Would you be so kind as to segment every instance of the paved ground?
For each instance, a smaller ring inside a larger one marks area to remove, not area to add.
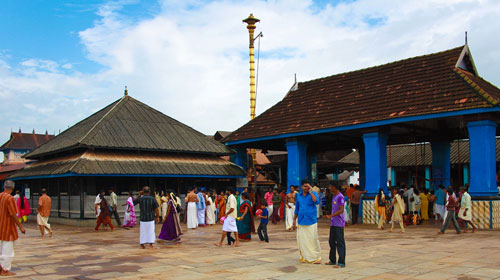
[[[500,279],[500,231],[484,231],[459,235],[450,230],[445,235],[437,236],[437,226],[426,225],[409,227],[405,234],[377,230],[372,226],[363,225],[347,228],[345,233],[347,245],[347,268],[335,269],[329,266],[298,263],[295,234],[283,231],[281,225],[268,227],[271,243],[265,244],[255,241],[244,243],[238,248],[216,247],[212,244],[220,237],[220,225],[185,232],[182,245],[158,245],[158,249],[140,249],[138,245],[138,227],[131,230],[118,229],[113,232],[94,232],[89,228],[75,228],[53,224],[55,234],[52,239],[40,240],[34,224],[27,224],[27,236],[22,236],[15,246],[16,254],[12,270],[17,273],[17,277],[2,277],[6,279],[20,278],[26,279],[216,279],[404,279]],[[321,221],[320,234],[323,262],[328,259],[328,221]]]

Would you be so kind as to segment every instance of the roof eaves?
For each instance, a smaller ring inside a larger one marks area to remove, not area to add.
[[[454,68],[454,72],[460,77],[477,93],[492,105],[496,106],[499,104],[499,100],[498,100],[489,94],[484,90],[476,83],[468,77],[461,71],[465,71],[457,68]]]

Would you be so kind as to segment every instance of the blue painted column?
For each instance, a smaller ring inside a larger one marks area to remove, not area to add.
[[[386,151],[387,141],[387,136],[378,132],[373,133],[368,133],[363,135],[363,139],[365,148],[365,181],[367,193],[366,196],[375,196],[381,187],[386,193],[388,192],[387,185],[387,155]]]
[[[359,157],[360,168],[359,171],[359,184],[362,190],[366,189],[365,188],[366,177],[365,158],[365,149],[364,147],[360,147],[358,151]]]
[[[290,185],[295,185],[300,186],[301,180],[306,179],[308,170],[307,147],[307,142],[301,141],[294,139],[290,139],[286,141],[286,146],[288,154],[288,159],[287,182],[287,193],[290,192]]]
[[[247,152],[245,148],[234,148],[232,149],[236,150],[236,154],[231,155],[230,158],[231,162],[241,167],[246,171],[247,169]]]
[[[463,167],[463,179],[464,185],[469,184],[469,168],[467,164],[464,164]]]
[[[426,166],[425,169],[425,186],[426,190],[429,190],[431,187],[431,172],[430,167]]]
[[[450,142],[431,142],[432,156],[432,181],[434,190],[436,190],[441,183],[447,188],[450,184]]]
[[[469,135],[470,163],[470,184],[469,193],[473,196],[498,196],[498,191],[496,181],[496,130],[497,124],[492,121],[474,121],[467,124]]]

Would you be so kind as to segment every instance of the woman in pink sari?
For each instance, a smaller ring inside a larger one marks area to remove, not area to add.
[[[134,227],[136,224],[136,218],[134,204],[133,205],[134,200],[132,195],[133,194],[129,192],[129,196],[125,204],[121,206],[126,206],[124,219],[122,227]]]
[[[24,192],[23,190],[20,194],[20,196],[17,200],[16,202],[18,210],[18,217],[20,222],[27,222],[27,217],[31,214],[31,210],[29,202],[25,196]]]

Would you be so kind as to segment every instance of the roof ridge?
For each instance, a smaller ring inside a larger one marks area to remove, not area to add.
[[[299,84],[303,84],[333,77],[343,75],[364,71],[382,67],[397,63],[399,63],[415,59],[433,56],[442,54],[444,53],[453,51],[459,49],[463,49],[467,45],[464,45],[450,49],[434,53],[426,54],[398,60],[378,65],[368,67],[350,71],[335,74],[318,78],[310,80],[303,82],[299,82]]]
[[[463,81],[475,91],[479,95],[491,104],[495,106],[499,105],[499,100],[498,100],[488,93],[479,85],[471,79],[464,73],[462,73],[467,71],[459,68],[454,68],[453,70],[458,76],[462,78]],[[476,77],[483,79],[481,77],[477,76]]]
[[[113,111],[126,97],[127,99],[127,96],[125,94],[113,107],[96,122],[90,129],[77,143],[82,143],[89,134]]]

